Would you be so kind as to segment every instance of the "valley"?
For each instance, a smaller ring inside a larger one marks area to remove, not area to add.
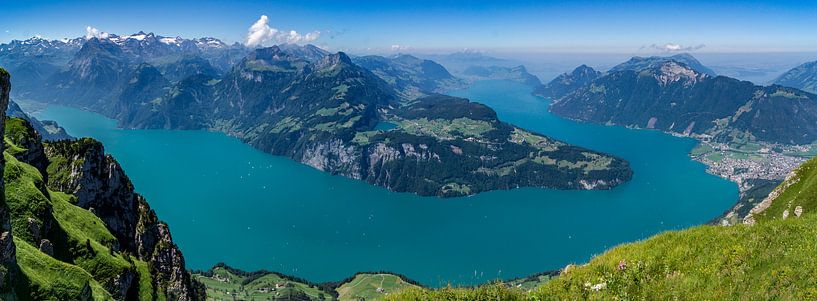
[[[677,229],[707,222],[733,205],[738,196],[736,185],[706,173],[704,165],[691,160],[687,154],[695,145],[695,140],[656,132],[573,122],[548,113],[548,102],[530,94],[531,87],[507,81],[486,81],[452,94],[474,99],[495,109],[499,117],[562,141],[596,149],[622,157],[633,165],[633,180],[615,189],[596,191],[521,189],[483,193],[466,198],[438,199],[393,192],[355,180],[330,175],[282,157],[271,156],[217,132],[194,131],[117,129],[117,122],[94,113],[54,105],[40,106],[33,116],[57,121],[72,135],[98,138],[126,169],[137,190],[151,200],[151,204],[173,228],[173,233],[191,269],[208,269],[218,261],[250,271],[265,268],[318,282],[339,280],[359,271],[395,271],[428,286],[481,283],[496,278],[509,279],[561,268],[569,262],[580,262],[618,242],[642,239],[663,230]],[[523,244],[528,247],[507,254],[498,246]],[[489,234],[498,247],[485,247],[482,237]],[[213,246],[211,237],[220,237],[222,243]],[[618,222],[611,228],[608,222],[613,215]],[[544,234],[548,240],[530,239]],[[257,239],[261,234],[274,239]],[[693,183],[697,190],[685,189]],[[330,248],[331,255],[321,251]]]
[[[563,189],[609,189],[626,182],[633,176],[627,161],[525,131],[537,144],[512,138],[514,132],[524,131],[498,119],[492,108],[468,101],[435,93],[465,84],[439,64],[407,55],[392,57],[368,56],[352,58],[343,52],[331,53],[312,45],[286,45],[252,49],[237,45],[229,46],[212,38],[182,39],[141,32],[132,35],[80,38],[66,42],[35,39],[15,41],[3,47],[0,56],[14,70],[25,68],[30,60],[36,60],[29,51],[34,48],[47,54],[73,55],[68,61],[57,55],[49,68],[38,67],[38,77],[22,77],[23,81],[40,83],[48,89],[37,89],[23,85],[13,91],[15,97],[85,109],[116,119],[120,127],[137,129],[214,130],[233,136],[267,153],[287,157],[325,172],[360,180],[398,192],[410,192],[425,196],[453,197],[521,187],[537,187]],[[450,127],[445,133],[428,129],[453,122],[480,126],[480,132]],[[395,121],[408,126],[376,131],[377,123]]]
[[[657,129],[678,136],[695,138],[700,142],[689,155],[708,166],[708,171],[738,184],[741,196],[737,203],[714,222],[727,225],[736,223],[793,169],[814,156],[813,136],[815,129],[812,121],[817,115],[817,96],[797,89],[776,85],[764,87],[718,75],[687,53],[665,57],[635,57],[602,73],[584,65],[560,76],[535,91],[536,94],[554,99],[553,112],[564,117],[591,122],[647,129]],[[804,73],[802,66],[791,72],[798,74]]]
[[[795,1],[416,1],[224,1],[123,1],[29,0],[3,2],[0,12],[0,244],[0,301],[427,301],[698,300],[817,300],[817,71],[817,5]]]

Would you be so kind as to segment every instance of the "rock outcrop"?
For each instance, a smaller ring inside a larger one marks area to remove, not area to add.
[[[59,141],[47,143],[45,149],[48,157],[52,158],[48,186],[53,190],[69,193],[77,197],[76,205],[89,210],[103,220],[110,231],[117,239],[119,245],[113,247],[134,255],[149,264],[154,286],[163,291],[173,300],[194,300],[190,275],[186,272],[185,262],[181,252],[173,241],[167,225],[161,222],[142,196],[135,193],[133,185],[119,164],[112,156],[105,154],[102,144],[92,139],[85,138],[74,141]],[[131,283],[123,277],[122,284]]]
[[[11,220],[10,213],[5,198],[5,189],[4,180],[0,178],[0,297],[8,296],[13,297],[14,293],[12,285],[17,274],[16,253],[16,249],[13,240],[11,228]],[[10,82],[10,76],[4,69],[0,68],[0,119],[5,119],[5,113],[9,102]],[[0,171],[5,167],[5,158],[0,158]],[[4,122],[0,122],[0,136],[5,131]],[[5,150],[5,143],[0,143],[0,154]]]

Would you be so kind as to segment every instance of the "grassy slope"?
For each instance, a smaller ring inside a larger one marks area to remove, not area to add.
[[[199,274],[194,274],[194,278],[202,283],[206,286],[207,300],[232,300],[234,296],[238,300],[268,300],[272,298],[284,298],[297,295],[304,296],[311,300],[329,300],[333,298],[332,295],[317,287],[295,281],[291,281],[283,278],[278,275],[271,273],[252,279],[246,276],[239,275],[232,273],[226,269],[220,267],[216,267],[212,270],[213,276],[206,276]],[[283,287],[276,287],[276,284]]]
[[[282,299],[307,300],[358,300],[362,298],[366,300],[381,300],[390,294],[403,289],[418,287],[403,280],[400,276],[384,273],[360,273],[337,286],[334,292],[327,291],[332,285],[322,286],[316,286],[285,278],[275,273],[250,273],[243,275],[234,273],[227,269],[217,266],[208,273],[202,274],[194,274],[193,278],[206,286],[207,300],[259,300]],[[383,291],[378,292],[378,288],[382,287]]]
[[[781,188],[786,186],[787,182],[794,182],[790,186],[786,187],[772,203],[768,208],[755,216],[756,220],[760,222],[782,218],[784,211],[788,211],[790,217],[795,216],[795,207],[800,206],[803,210],[803,214],[812,214],[817,212],[817,159],[813,159],[804,163],[794,171],[794,176],[787,181],[783,183]]]
[[[38,189],[43,187],[41,174],[33,167],[18,161],[13,156],[5,154],[6,166],[4,177],[6,181],[6,199],[13,216],[12,225],[18,256],[18,263],[28,281],[28,293],[35,299],[47,299],[51,297],[58,299],[69,299],[84,294],[83,290],[87,286],[92,289],[94,298],[101,300],[110,299],[110,296],[88,272],[80,267],[59,261],[39,251],[34,245],[32,234],[28,230],[27,219],[37,219],[53,202]],[[58,219],[58,223],[71,225],[71,218],[67,221]],[[54,206],[55,213],[62,207]]]
[[[817,215],[814,210],[817,205],[817,158],[806,163],[797,172],[800,180],[781,193],[768,209],[758,216],[758,223],[752,226],[742,225],[728,227],[714,226],[698,226],[686,230],[666,232],[640,242],[625,244],[610,250],[581,266],[571,266],[561,275],[527,293],[500,285],[489,285],[477,288],[448,288],[437,290],[414,289],[402,291],[387,298],[393,300],[577,300],[585,299],[598,300],[630,299],[653,300],[817,300],[817,238]],[[788,219],[779,218],[786,209],[792,211],[798,205],[803,207],[804,215],[795,219],[793,211]]]
[[[353,301],[362,299],[369,300],[379,300],[390,294],[402,289],[416,287],[415,285],[408,283],[398,276],[390,274],[385,274],[381,273],[375,274],[370,274],[362,273],[357,275],[350,281],[339,286],[336,290],[339,295],[339,300],[344,301]]]
[[[18,262],[26,280],[24,291],[36,299],[50,299],[65,300],[76,299],[87,292],[82,290],[90,288],[93,299],[102,300],[112,299],[110,294],[103,289],[101,284],[109,282],[117,275],[127,270],[138,271],[140,300],[152,300],[152,286],[146,264],[109,249],[115,240],[102,221],[89,211],[71,204],[73,197],[67,194],[47,190],[40,173],[37,169],[16,159],[8,153],[5,153],[6,167],[4,171],[4,178],[6,182],[6,199],[12,214],[12,225],[18,256]],[[42,224],[44,218],[53,218],[52,231],[43,235],[54,243],[54,258],[38,250],[38,243],[28,227],[28,219],[34,219]],[[23,150],[12,143],[9,150]],[[14,127],[8,127],[7,132],[15,133]],[[11,141],[7,137],[6,144]]]

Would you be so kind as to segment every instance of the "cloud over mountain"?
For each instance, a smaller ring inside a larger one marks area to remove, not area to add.
[[[320,37],[320,31],[315,31],[304,34],[300,34],[294,30],[284,31],[269,26],[269,19],[267,15],[262,15],[248,30],[247,36],[245,44],[250,47],[263,45],[264,43],[271,42],[275,44],[284,43],[288,43],[293,44],[313,42]]]
[[[86,38],[89,39],[94,38],[94,37],[102,39],[102,38],[106,38],[110,35],[109,34],[105,32],[103,32],[91,26],[87,26],[86,29]]]
[[[642,50],[645,49],[657,50],[663,52],[686,52],[698,50],[706,46],[702,44],[691,46],[687,46],[679,44],[671,43],[667,43],[665,44],[652,44],[648,46],[641,47]]]

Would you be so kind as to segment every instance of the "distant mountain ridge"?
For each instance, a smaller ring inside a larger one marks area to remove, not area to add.
[[[813,93],[817,93],[817,61],[812,61],[800,65],[784,73],[774,80],[774,83],[780,85],[799,89]]]
[[[464,86],[464,82],[450,74],[444,67],[431,60],[420,59],[414,56],[405,54],[401,54],[390,57],[372,55],[353,58],[353,62],[358,65],[371,71],[376,75],[394,87],[403,99],[411,100],[421,96],[437,93],[442,93],[451,88],[456,88]]]
[[[585,65],[581,65],[569,73],[564,73],[558,76],[547,84],[539,86],[534,90],[534,94],[548,98],[560,98],[588,84],[592,81],[602,76],[602,72],[597,71],[590,67]]]
[[[492,66],[470,66],[463,71],[464,75],[483,80],[488,79],[509,80],[521,83],[533,87],[537,87],[541,86],[541,82],[538,77],[529,73],[523,65],[520,65],[512,67]]]
[[[636,56],[625,62],[615,66],[607,72],[615,72],[629,70],[638,71],[661,65],[669,61],[676,61],[685,65],[696,72],[706,74],[713,77],[718,75],[713,70],[703,65],[694,57],[690,54],[686,53],[683,53],[670,56],[658,56],[642,57]]]
[[[701,71],[701,67],[694,68],[674,59],[665,60],[636,58],[603,74],[593,73],[600,76],[570,91],[566,88],[562,89],[551,109],[554,113],[571,118],[600,123],[659,129],[680,134],[709,136],[719,141],[729,142],[733,139],[745,139],[792,144],[808,144],[817,139],[817,96],[796,89],[777,86],[764,87],[722,76],[713,76]],[[559,84],[559,77],[551,84]]]
[[[36,130],[42,137],[44,141],[51,141],[69,139],[73,139],[73,137],[67,134],[65,130],[54,121],[46,120],[39,120],[31,116],[22,110],[18,104],[12,100],[9,102],[7,112],[6,110],[6,115],[10,117],[14,117],[23,119],[30,123],[34,130]]]

